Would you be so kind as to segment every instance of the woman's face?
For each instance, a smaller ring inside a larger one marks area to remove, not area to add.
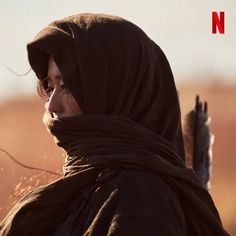
[[[72,116],[81,115],[82,111],[80,107],[76,101],[73,96],[65,86],[62,79],[62,74],[60,70],[51,56],[48,62],[48,75],[47,73],[48,81],[48,86],[47,93],[49,94],[49,98],[45,105],[45,109],[52,114],[54,118],[59,118]]]

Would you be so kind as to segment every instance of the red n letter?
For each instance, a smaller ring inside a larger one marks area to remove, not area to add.
[[[215,34],[216,34],[216,29],[217,27],[220,34],[224,34],[224,12],[220,12],[220,19],[219,16],[218,17],[217,12],[212,12],[212,33]]]

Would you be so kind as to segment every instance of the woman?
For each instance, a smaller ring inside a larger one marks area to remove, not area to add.
[[[201,235],[228,235],[223,229],[218,213],[210,196],[191,171],[185,167],[183,141],[180,120],[181,120],[178,98],[170,66],[163,52],[142,30],[132,23],[118,17],[98,14],[81,14],[53,22],[36,35],[34,40],[27,45],[29,62],[39,81],[39,91],[48,98],[45,107],[44,123],[55,138],[57,145],[66,151],[67,157],[64,169],[64,177],[53,183],[28,193],[10,212],[1,224],[0,235],[82,235],[86,236],[119,235],[163,235],[168,236]]]

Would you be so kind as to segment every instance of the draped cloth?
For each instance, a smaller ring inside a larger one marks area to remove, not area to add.
[[[52,56],[62,73],[64,83],[79,104],[84,114],[99,114],[121,116],[126,117],[153,131],[164,139],[172,143],[179,155],[184,159],[184,153],[180,111],[177,93],[172,73],[167,59],[160,47],[153,41],[136,25],[122,18],[113,16],[98,14],[79,14],[55,21],[50,24],[38,33],[32,42],[27,45],[28,55],[29,61],[32,68],[40,80],[44,80],[47,76],[47,65],[49,56]],[[47,85],[47,81],[45,81],[45,88]]]
[[[64,83],[84,111],[82,116],[51,119],[45,114],[45,122],[49,130],[55,137],[58,145],[66,151],[68,156],[64,168],[65,176],[57,181],[30,192],[17,203],[0,225],[0,236],[57,235],[105,236],[132,235],[200,236],[227,235],[223,228],[217,211],[209,194],[201,185],[191,170],[186,168],[184,162],[184,153],[179,102],[174,80],[168,61],[160,47],[145,34],[139,27],[128,21],[118,17],[99,14],[80,14],[53,22],[37,34],[33,41],[27,45],[29,63],[46,90],[47,65],[49,57],[52,56],[62,73]]]
[[[175,152],[173,146],[149,130],[130,120],[119,116],[91,115],[80,115],[82,116],[57,119],[45,119],[48,128],[55,137],[57,144],[69,154],[64,168],[65,177],[47,186],[42,187],[27,194],[11,211],[1,225],[0,229],[1,235],[61,235],[132,235],[188,235],[194,236],[206,235],[227,235],[221,224],[218,213],[208,192],[201,185],[191,170],[186,168],[183,161]],[[177,221],[182,217],[183,231],[178,231],[178,226],[172,223],[170,212],[161,210],[154,204],[152,205],[151,216],[142,206],[157,202],[161,203],[165,199],[171,202]],[[129,183],[129,179],[123,178],[121,173],[127,173],[137,179],[141,191],[132,199],[133,186],[137,183]],[[107,191],[114,193],[127,184],[131,186],[126,191],[127,198],[124,199],[121,195],[107,197]],[[140,216],[132,215],[134,208],[125,208],[121,203],[126,201],[126,206],[132,205],[137,197],[138,201],[136,206],[137,214],[141,212]],[[130,214],[127,221],[119,221],[128,211]],[[103,204],[99,205],[96,193]],[[161,194],[163,199],[155,199]],[[69,209],[73,208],[77,209],[74,213]],[[116,186],[113,192],[111,191],[115,184]],[[148,177],[150,182],[145,182]],[[160,220],[163,225],[158,225]],[[177,196],[173,200],[172,195]],[[93,204],[91,208],[86,206]],[[101,219],[106,222],[100,223]],[[96,218],[97,214],[101,217]],[[137,226],[132,228],[133,224]],[[98,204],[100,208],[95,205]]]

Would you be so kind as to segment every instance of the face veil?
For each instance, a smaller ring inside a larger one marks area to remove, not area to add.
[[[131,119],[146,128],[152,131],[173,145],[177,153],[184,159],[184,153],[179,102],[177,93],[172,73],[167,59],[160,47],[153,42],[139,27],[128,21],[118,17],[99,14],[79,14],[60,20],[53,22],[37,34],[33,41],[27,45],[29,63],[39,79],[44,78],[47,74],[47,64],[49,56],[52,56],[60,69],[63,75],[64,84],[68,87],[85,114],[96,114],[122,116]]]

